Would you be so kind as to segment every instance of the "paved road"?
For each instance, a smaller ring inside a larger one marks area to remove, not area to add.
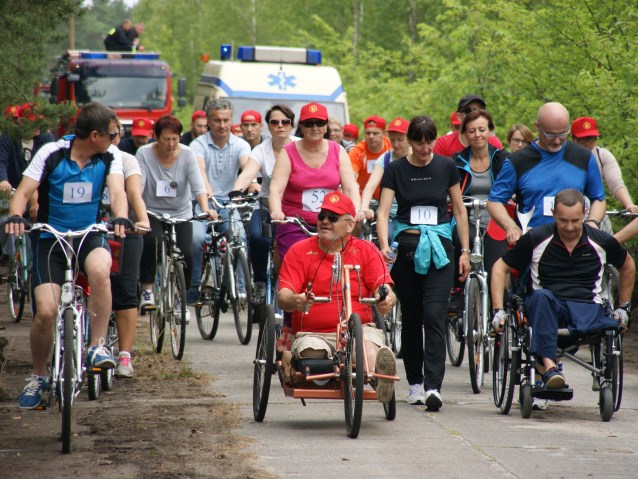
[[[273,377],[269,404],[264,423],[255,423],[252,413],[252,361],[255,349],[257,329],[249,346],[240,346],[230,315],[222,317],[219,332],[213,342],[201,340],[193,313],[189,330],[186,359],[192,363],[193,369],[208,372],[215,377],[213,389],[241,407],[244,419],[238,433],[256,439],[253,449],[264,469],[284,477],[322,478],[342,476],[352,478],[426,477],[441,478],[580,478],[589,477],[606,479],[636,477],[638,466],[638,377],[625,374],[625,385],[622,408],[607,424],[600,420],[597,403],[598,394],[591,391],[591,377],[584,369],[566,363],[566,376],[575,393],[573,401],[551,404],[547,411],[533,413],[530,419],[521,419],[516,403],[508,416],[500,415],[492,402],[491,374],[481,395],[472,394],[466,362],[459,368],[447,366],[443,395],[444,405],[439,413],[425,413],[423,407],[407,405],[407,383],[403,380],[397,384],[397,420],[386,421],[380,403],[369,401],[364,402],[363,419],[359,437],[354,440],[346,436],[342,401],[308,401],[306,408],[297,400],[284,397],[277,376]],[[400,360],[399,375],[404,379],[405,373]]]

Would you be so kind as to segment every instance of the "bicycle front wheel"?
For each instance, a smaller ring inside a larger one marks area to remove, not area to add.
[[[220,260],[211,254],[205,261],[200,284],[199,294],[201,305],[196,308],[196,317],[199,331],[202,338],[206,340],[212,340],[216,335],[219,323],[219,308],[216,307],[219,300],[219,285],[217,279],[217,261]]]
[[[173,269],[170,276],[172,307],[169,312],[169,326],[172,352],[175,359],[181,360],[184,354],[186,334],[186,310],[187,306],[186,299],[186,289],[183,265],[180,261],[176,261],[173,265]]]
[[[265,416],[268,403],[270,389],[271,379],[275,369],[274,359],[275,343],[275,314],[272,305],[265,305],[265,317],[259,332],[254,363],[253,396],[253,411],[254,417],[257,422],[262,422]]]
[[[23,315],[26,300],[28,284],[24,281],[25,273],[25,268],[22,262],[21,256],[18,253],[15,258],[15,263],[12,267],[9,273],[8,284],[8,302],[11,319],[16,323],[20,321]]]
[[[480,393],[483,382],[484,367],[483,363],[484,359],[483,324],[481,310],[481,293],[478,279],[474,277],[470,277],[467,291],[468,299],[468,305],[467,309],[464,313],[464,323],[467,324],[467,339],[468,361],[472,391],[476,394]]]
[[[161,353],[163,348],[166,318],[164,314],[165,312],[163,306],[164,302],[162,296],[164,292],[160,286],[162,281],[162,276],[161,267],[158,267],[154,288],[155,308],[147,311],[149,318],[150,334],[153,351],[157,353]]]
[[[234,280],[234,292],[231,296],[231,300],[235,324],[238,336],[241,344],[245,345],[249,344],[252,334],[252,330],[254,311],[252,303],[252,280],[246,256],[243,250],[239,249],[234,255],[232,272]]]
[[[74,333],[74,316],[72,308],[68,308],[63,312],[64,334],[63,345],[62,388],[62,453],[70,453],[72,406],[74,397],[75,375],[76,366],[75,362]]]

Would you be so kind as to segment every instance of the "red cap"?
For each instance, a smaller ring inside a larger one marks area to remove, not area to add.
[[[406,134],[410,123],[409,121],[399,117],[390,122],[390,124],[387,129],[388,132],[392,131],[397,132],[402,134]]]
[[[231,128],[231,132],[236,135],[238,134],[240,135],[242,134],[241,125],[239,124],[233,124]]]
[[[461,121],[459,121],[456,110],[451,114],[450,119],[450,124],[459,126],[462,124]]]
[[[302,106],[299,121],[304,121],[310,119],[328,120],[328,113],[326,107],[316,102],[313,102]]]
[[[153,126],[151,121],[147,119],[141,118],[133,119],[131,132],[132,136],[148,136],[151,134]]]
[[[384,119],[378,116],[371,116],[367,118],[366,118],[364,122],[364,128],[370,127],[374,127],[379,128],[383,130],[385,130],[386,126],[386,123]]]
[[[16,105],[10,105],[6,107],[5,112],[5,117],[8,118],[19,118],[21,109],[22,108]]]
[[[575,119],[572,123],[571,128],[571,134],[575,137],[579,138],[586,137],[599,137],[600,135],[597,125],[596,119],[589,117],[580,117]]]
[[[338,191],[334,191],[326,194],[322,203],[321,209],[330,211],[339,214],[350,214],[353,218],[356,217],[356,209],[354,204],[350,198],[344,194]]]
[[[197,119],[202,118],[207,118],[206,112],[202,110],[196,110],[193,114],[191,118],[191,122],[193,122]]]
[[[357,126],[353,124],[345,124],[343,128],[343,135],[357,139],[359,134],[359,130]]]
[[[261,124],[262,122],[262,118],[260,113],[254,110],[246,110],[241,116],[241,123],[243,123],[252,122]]]

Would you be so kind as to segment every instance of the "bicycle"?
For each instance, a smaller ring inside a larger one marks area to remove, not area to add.
[[[190,221],[191,219],[176,218],[166,213],[162,214],[148,210],[148,215],[158,220],[162,225],[163,235],[157,246],[157,267],[154,288],[155,307],[147,307],[143,309],[149,314],[150,332],[153,349],[157,354],[162,352],[167,321],[172,352],[174,359],[181,360],[184,356],[186,333],[186,313],[187,309],[186,294],[186,285],[184,273],[184,258],[176,243],[176,236],[175,225]]]
[[[204,251],[203,266],[196,315],[200,334],[204,340],[213,340],[218,329],[220,313],[225,313],[230,305],[232,309],[236,330],[241,344],[246,345],[251,341],[254,313],[252,298],[252,282],[245,245],[241,240],[236,223],[244,220],[235,218],[235,211],[251,208],[257,198],[246,197],[230,202],[220,203],[213,197],[215,208],[228,210],[228,231],[221,233],[213,233]],[[227,237],[227,242],[222,246],[219,241]]]
[[[30,301],[31,267],[31,253],[26,235],[16,238],[15,242],[16,252],[10,264],[8,276],[8,300],[9,312],[12,320],[16,323],[22,319],[26,302]]]
[[[76,282],[78,275],[79,265],[73,265],[74,252],[73,247],[73,239],[80,238],[79,250],[86,237],[93,232],[108,233],[107,226],[100,224],[92,225],[83,230],[77,231],[60,232],[48,224],[38,223],[30,227],[30,232],[44,232],[52,234],[61,247],[66,259],[65,279],[62,285],[60,301],[54,331],[53,354],[49,382],[53,392],[38,409],[45,409],[57,401],[62,414],[62,453],[69,453],[71,441],[71,423],[73,402],[80,392],[86,370],[83,360],[82,361],[87,333],[86,329],[87,317],[84,289]],[[101,368],[93,368],[97,372]]]

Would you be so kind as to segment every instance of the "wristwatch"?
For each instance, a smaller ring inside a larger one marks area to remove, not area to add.
[[[626,302],[618,306],[619,309],[622,309],[626,311],[629,316],[631,309],[631,304],[630,302]]]

